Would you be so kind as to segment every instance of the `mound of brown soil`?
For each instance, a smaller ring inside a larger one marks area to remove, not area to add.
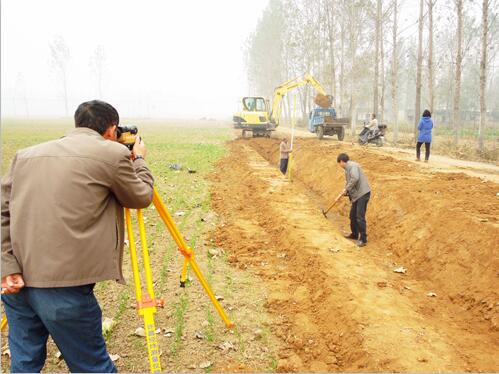
[[[314,101],[314,103],[322,108],[329,108],[331,105],[332,104],[330,98],[327,96],[320,93],[319,93],[315,96]]]

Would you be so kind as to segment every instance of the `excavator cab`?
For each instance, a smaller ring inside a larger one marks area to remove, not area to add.
[[[267,110],[266,101],[264,98],[260,97],[245,97],[242,99],[244,110],[251,112],[266,112]]]
[[[270,137],[270,133],[274,129],[270,121],[270,116],[268,110],[268,102],[262,97],[244,97],[242,100],[242,110],[234,114],[233,118],[234,128],[237,129],[242,129],[243,138],[247,131],[252,131],[253,137],[264,136]]]

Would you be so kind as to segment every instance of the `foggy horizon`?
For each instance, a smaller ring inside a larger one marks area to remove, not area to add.
[[[237,107],[240,97],[248,92],[244,60],[244,44],[254,28],[268,0],[258,0],[242,11],[244,3],[225,0],[216,3],[197,1],[193,3],[179,2],[166,2],[151,0],[143,2],[113,0],[102,2],[94,0],[69,2],[58,0],[39,1],[33,0],[1,0],[1,117],[66,117],[62,86],[51,63],[50,43],[62,36],[70,55],[67,66],[68,116],[72,116],[78,104],[86,100],[101,99],[113,104],[123,117],[148,118],[229,118]],[[102,97],[98,93],[98,83],[90,61],[98,47],[104,51]]]

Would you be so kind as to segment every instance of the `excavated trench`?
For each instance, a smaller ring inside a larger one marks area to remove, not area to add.
[[[498,185],[461,174],[431,173],[411,163],[367,149],[333,141],[318,141],[314,139],[298,139],[295,146],[292,184],[282,177],[277,169],[279,141],[274,139],[253,139],[231,141],[229,156],[222,160],[213,176],[213,206],[225,223],[216,230],[215,241],[226,250],[233,265],[252,271],[259,275],[267,292],[267,308],[276,319],[271,328],[280,341],[278,371],[496,371],[499,365],[496,353],[498,348],[497,306],[497,262],[498,224],[493,203]],[[373,190],[368,212],[369,245],[361,251],[341,236],[348,226],[348,202],[344,200],[326,221],[320,211],[334,198],[344,185],[343,171],[336,164],[337,153],[345,151],[363,166]],[[404,265],[407,274],[394,273],[393,268]]]

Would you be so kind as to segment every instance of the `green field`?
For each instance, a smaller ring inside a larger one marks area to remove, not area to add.
[[[147,162],[155,177],[155,185],[188,243],[196,252],[196,257],[205,275],[211,283],[215,293],[223,295],[225,307],[239,303],[242,308],[228,310],[229,315],[236,321],[245,320],[244,324],[231,332],[227,331],[193,274],[188,275],[191,280],[186,289],[179,289],[178,281],[183,259],[152,206],[144,210],[156,295],[165,298],[165,309],[160,309],[156,317],[156,326],[162,329],[158,337],[162,353],[163,370],[175,371],[184,370],[190,366],[198,369],[200,362],[211,361],[215,367],[228,359],[239,362],[247,361],[244,355],[246,350],[259,349],[258,345],[263,343],[250,341],[250,332],[261,326],[264,317],[261,293],[250,276],[230,267],[225,254],[214,257],[207,252],[212,246],[209,239],[210,233],[218,223],[218,219],[210,210],[210,186],[206,178],[214,168],[216,161],[226,153],[225,142],[233,137],[233,132],[227,124],[213,121],[192,121],[128,120],[121,123],[136,124],[147,146]],[[119,371],[136,372],[145,372],[149,370],[145,338],[133,336],[134,330],[144,324],[133,307],[135,300],[127,246],[124,269],[128,285],[122,286],[110,281],[99,283],[94,290],[103,310],[103,317],[112,318],[116,325],[105,335],[108,343],[108,351],[121,357],[116,363]],[[2,175],[6,172],[11,160],[18,149],[60,137],[73,128],[72,120],[17,120],[3,119],[2,124]],[[65,363],[54,356],[58,349],[51,342],[45,371],[66,371]],[[240,348],[223,357],[217,346],[231,339]],[[262,361],[261,371],[271,366],[274,358],[270,349],[267,359]],[[177,171],[169,169],[171,164],[182,164],[182,170]],[[201,343],[194,335],[199,331],[205,336]],[[2,370],[8,371],[8,360],[2,360]],[[260,313],[254,313],[255,305],[259,305]],[[246,299],[241,302],[236,302],[242,295]],[[188,168],[196,172],[189,174]]]

